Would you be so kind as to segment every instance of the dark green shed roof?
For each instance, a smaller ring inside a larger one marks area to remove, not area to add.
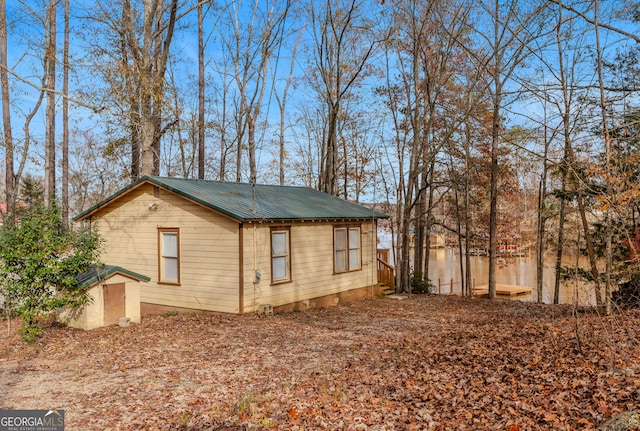
[[[254,185],[250,184],[152,176],[145,176],[101,202],[88,209],[73,219],[80,220],[87,217],[105,205],[144,183],[151,183],[212,209],[227,215],[239,221],[256,221],[263,220],[288,221],[359,220],[389,218],[386,214],[368,208],[307,187],[264,185]]]
[[[100,281],[105,279],[114,274],[121,274],[140,281],[149,282],[150,278],[140,274],[125,269],[119,266],[105,265],[91,265],[87,272],[80,274],[75,277],[81,287],[88,287]]]

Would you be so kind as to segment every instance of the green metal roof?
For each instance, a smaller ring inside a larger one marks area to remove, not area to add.
[[[262,220],[303,221],[372,219],[389,218],[386,214],[371,209],[307,187],[264,185],[254,185],[250,184],[152,176],[145,176],[112,196],[76,216],[73,220],[81,220],[120,196],[144,183],[151,183],[212,209],[227,215],[239,221],[255,221]]]
[[[128,270],[118,266],[106,265],[91,265],[90,269],[86,272],[78,275],[75,277],[81,287],[88,287],[117,273],[142,281],[149,282],[150,278]]]

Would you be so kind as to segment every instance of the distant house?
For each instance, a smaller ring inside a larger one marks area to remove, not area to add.
[[[263,310],[297,309],[337,303],[342,300],[370,297],[379,293],[376,270],[377,221],[387,215],[309,188],[260,185],[146,176],[77,216],[75,221],[85,221],[95,225],[107,243],[101,261],[151,277],[139,290],[143,313],[176,308],[207,310],[239,314]]]
[[[8,212],[8,204],[5,202],[0,202],[0,226],[2,226],[4,222],[5,217]],[[23,202],[17,202],[15,208],[18,209],[24,210],[29,208],[29,205]],[[14,220],[18,220],[17,216]]]

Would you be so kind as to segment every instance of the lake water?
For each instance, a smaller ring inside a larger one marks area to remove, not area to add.
[[[498,284],[506,284],[533,287],[532,295],[518,299],[529,301],[537,301],[536,282],[536,260],[533,254],[531,256],[515,257],[500,260],[496,268],[496,280]],[[454,281],[453,291],[461,292],[460,256],[454,249],[442,248],[430,250],[429,275],[430,280],[437,288],[440,280],[442,293],[449,293],[451,280]],[[595,297],[592,286],[580,286],[576,287],[574,281],[561,282],[560,293],[560,303],[567,304],[591,305],[595,303]],[[548,255],[545,260],[543,283],[543,302],[552,304],[555,279],[555,256]],[[484,256],[471,256],[471,273],[476,286],[488,284],[488,273],[489,267],[488,258]]]

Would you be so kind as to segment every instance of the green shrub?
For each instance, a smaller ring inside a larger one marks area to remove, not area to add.
[[[426,276],[421,272],[416,271],[411,274],[411,292],[418,294],[431,294],[434,290],[434,286],[429,279],[428,276]]]
[[[15,220],[4,224],[0,231],[0,294],[4,299],[4,305],[8,312],[21,317],[23,321],[22,335],[24,340],[33,342],[41,331],[41,324],[50,313],[64,307],[77,309],[85,305],[90,299],[85,286],[81,286],[76,279],[77,275],[87,271],[89,267],[98,257],[101,241],[96,231],[91,229],[68,229],[62,220],[58,206],[47,208],[42,205],[34,205],[26,209],[22,209]]]

